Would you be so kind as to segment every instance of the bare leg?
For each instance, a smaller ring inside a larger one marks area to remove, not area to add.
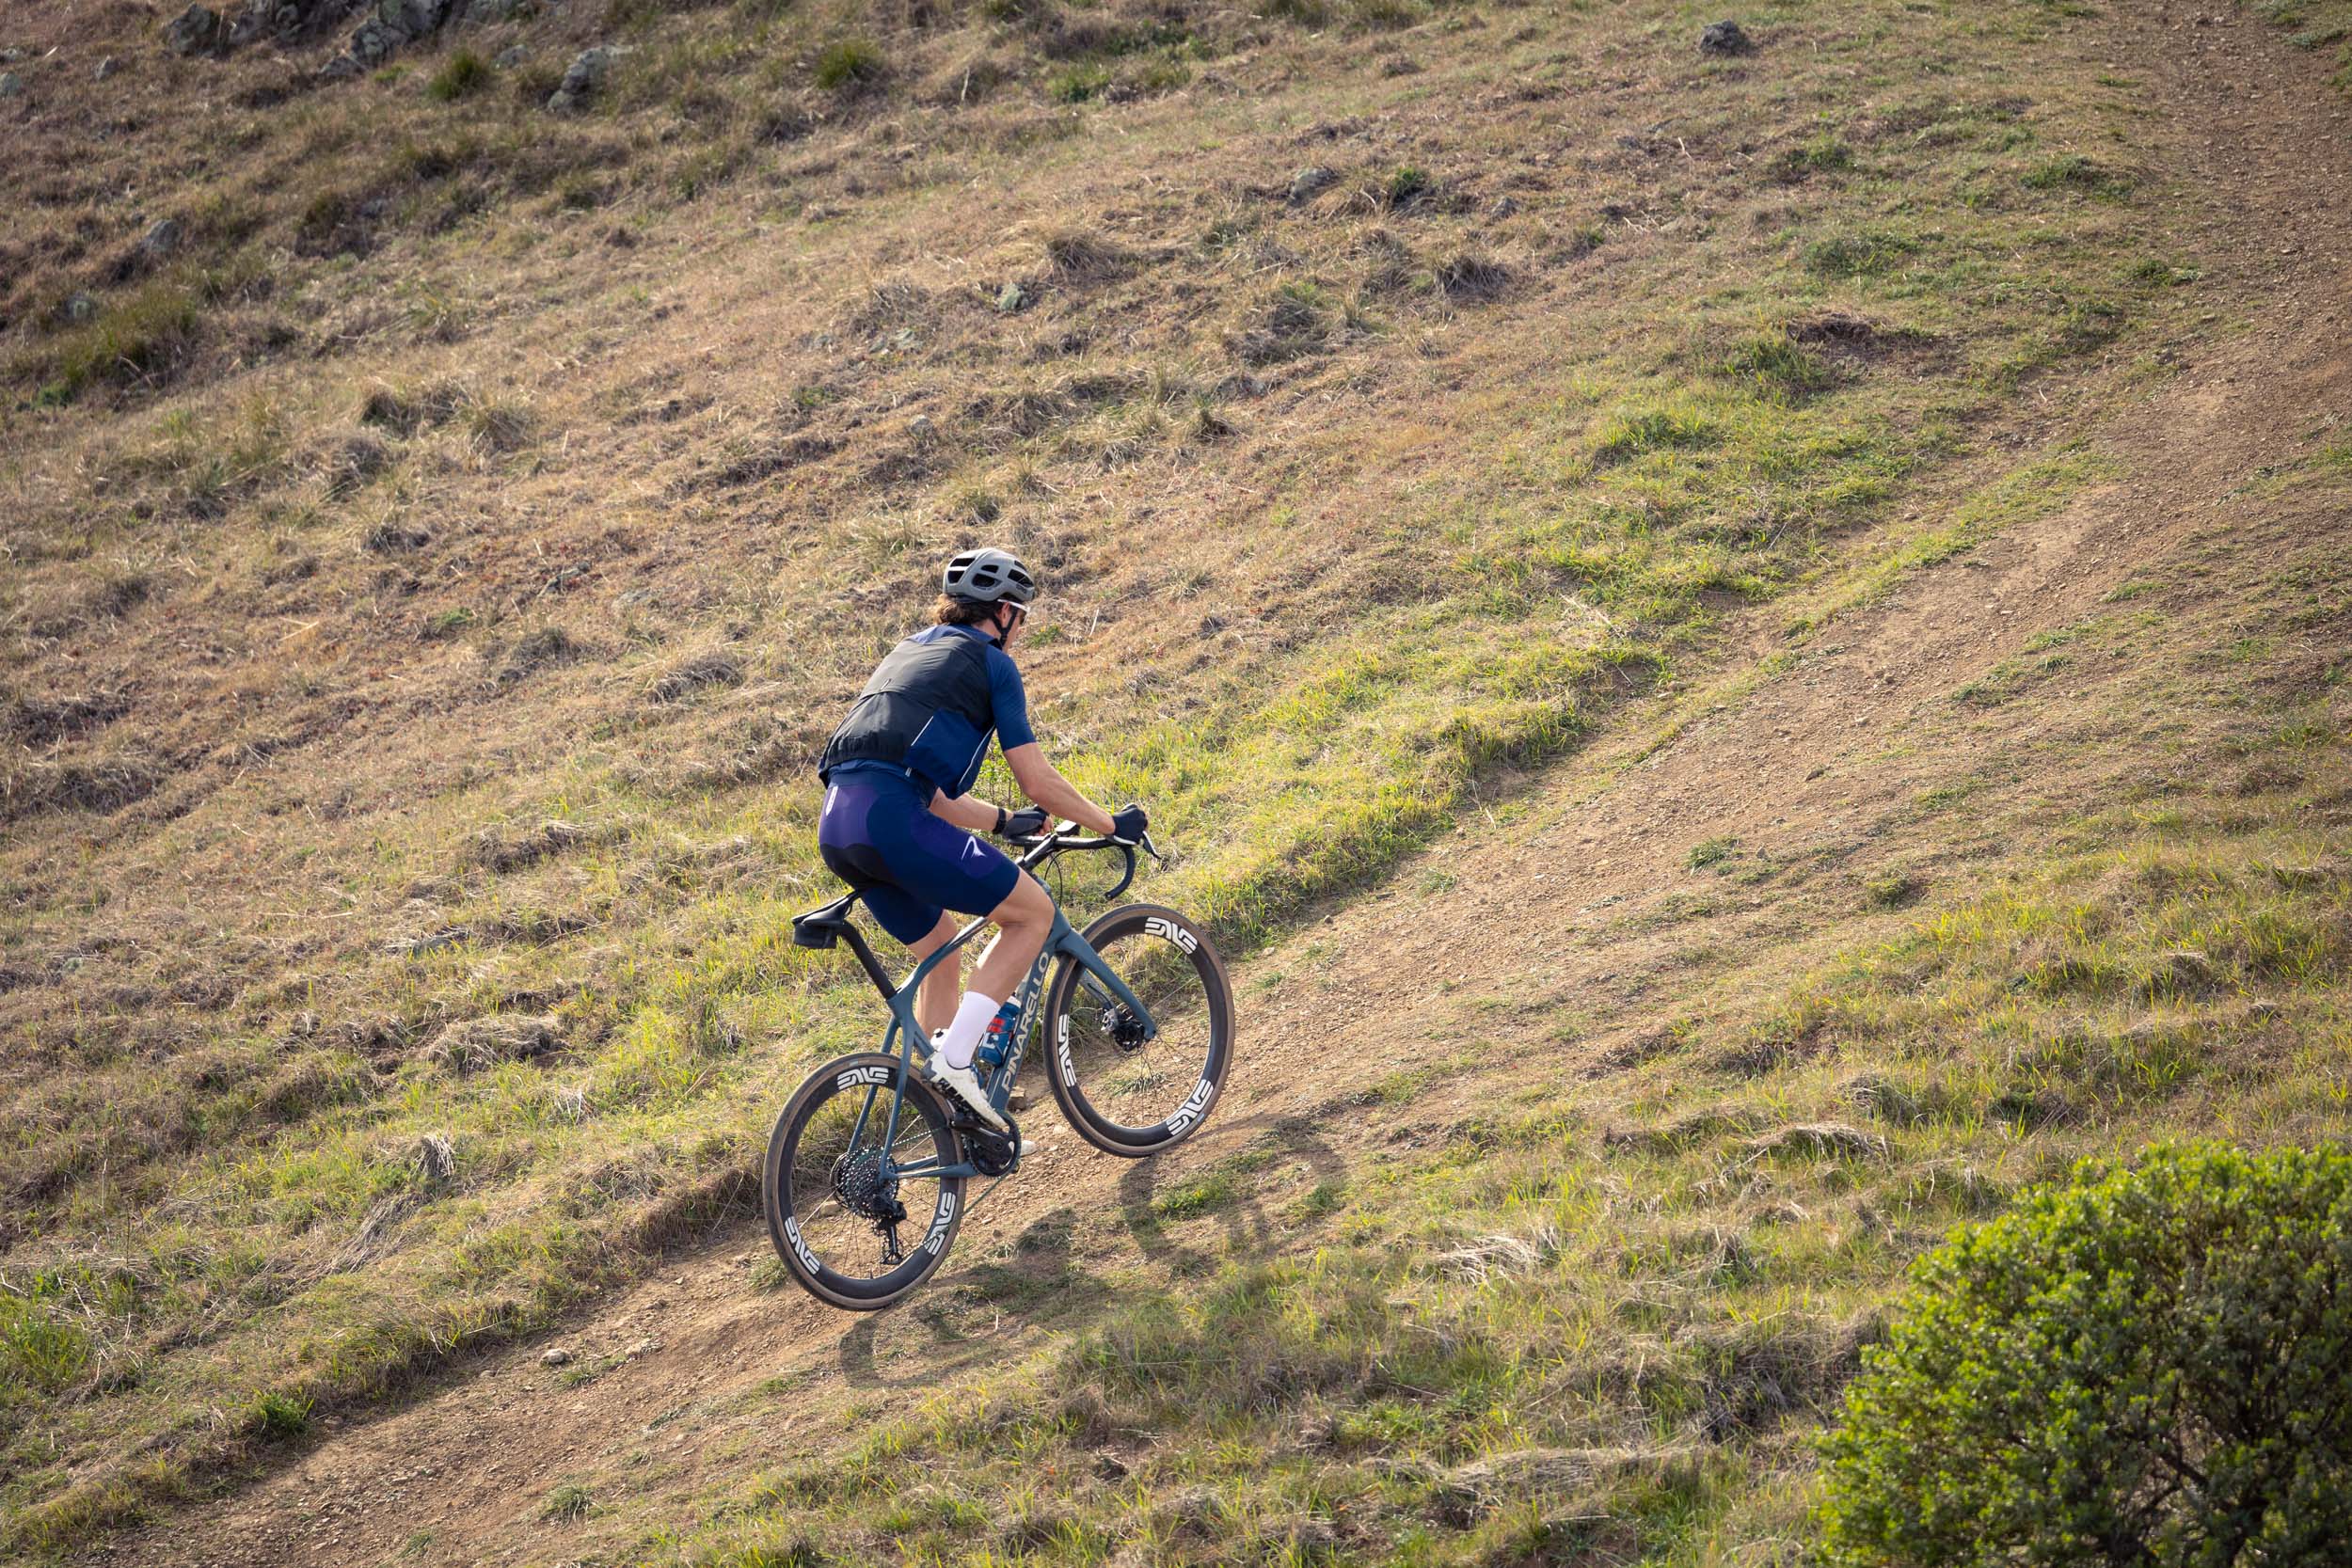
[[[999,929],[973,977],[970,990],[1001,1002],[1009,999],[1020,987],[1041,950],[1051,929],[1055,911],[1052,900],[1040,882],[1025,872],[1012,892],[989,916]]]
[[[960,992],[960,962],[944,962],[926,976],[914,1006],[917,1018],[928,1036],[946,1027],[956,1013]],[[944,912],[931,931],[911,945],[910,949],[918,962],[935,953],[954,935],[958,926],[952,915]]]

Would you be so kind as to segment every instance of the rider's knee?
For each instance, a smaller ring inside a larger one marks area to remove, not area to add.
[[[1024,875],[992,917],[1000,926],[1025,927],[1050,923],[1054,906],[1043,886],[1033,878]]]

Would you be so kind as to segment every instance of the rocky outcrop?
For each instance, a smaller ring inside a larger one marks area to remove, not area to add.
[[[321,69],[328,78],[349,77],[380,67],[401,50],[463,19],[487,23],[510,20],[528,9],[532,0],[246,0],[241,8],[226,17],[202,4],[192,5],[166,27],[166,45],[183,56],[223,53],[267,38],[284,46],[312,39],[358,19],[344,49]]]
[[[1735,20],[1724,20],[1710,24],[1703,30],[1698,48],[1703,55],[1720,56],[1739,56],[1756,53],[1755,42]]]
[[[553,112],[569,112],[582,107],[598,90],[610,67],[613,53],[612,49],[597,47],[582,51],[572,62],[557,89],[548,100],[547,107]]]
[[[165,40],[167,48],[175,55],[189,56],[210,52],[218,46],[223,39],[223,24],[219,14],[200,4],[193,4],[166,26]]]

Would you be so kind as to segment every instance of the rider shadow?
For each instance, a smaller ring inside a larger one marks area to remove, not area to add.
[[[1065,1206],[1038,1217],[1016,1237],[1009,1259],[961,1270],[946,1288],[862,1318],[840,1339],[839,1371],[850,1386],[875,1389],[936,1389],[942,1374],[990,1362],[999,1354],[1008,1329],[1078,1313],[1091,1314],[1152,1291],[1120,1287],[1087,1269],[1075,1257],[1075,1237],[1083,1216]],[[1189,1276],[1214,1272],[1224,1258],[1177,1239],[1159,1196],[1159,1160],[1146,1159],[1133,1163],[1118,1185],[1121,1218],[1145,1258],[1171,1274]],[[1223,1136],[1261,1130],[1241,1142],[1304,1164],[1317,1183],[1344,1178],[1345,1160],[1299,1118],[1268,1114],[1216,1126]],[[1264,1255],[1278,1248],[1283,1236],[1245,1168],[1235,1195],[1210,1210],[1223,1221],[1227,1256]],[[902,1343],[888,1347],[888,1360],[907,1360],[911,1370],[899,1377],[883,1370],[884,1333]]]
[[[1075,1261],[1074,1238],[1080,1215],[1066,1206],[1038,1218],[1014,1240],[1011,1256],[1003,1262],[985,1262],[959,1271],[944,1290],[921,1295],[905,1304],[865,1316],[841,1338],[839,1356],[842,1376],[853,1386],[872,1388],[931,1387],[941,1372],[986,1361],[996,1355],[1009,1328],[1107,1304],[1118,1293],[1112,1285]],[[880,1364],[883,1334],[905,1322],[923,1325],[923,1343],[892,1348],[892,1360],[918,1351],[917,1370],[901,1378],[884,1373]],[[966,1326],[977,1322],[986,1325],[975,1331]]]
[[[1176,1217],[1158,1197],[1157,1160],[1137,1161],[1120,1181],[1121,1215],[1144,1256],[1171,1273],[1190,1276],[1213,1272],[1224,1259],[1177,1240],[1170,1232],[1167,1220]],[[1344,1179],[1346,1161],[1300,1117],[1266,1112],[1239,1121],[1217,1124],[1226,1136],[1262,1128],[1257,1136],[1241,1139],[1244,1148],[1211,1164],[1212,1167],[1248,1156],[1252,1146],[1262,1146],[1278,1159],[1286,1155],[1304,1164],[1318,1183]],[[1239,1179],[1230,1197],[1221,1197],[1197,1211],[1222,1218],[1228,1257],[1266,1256],[1278,1248],[1284,1233],[1266,1213],[1261,1193],[1262,1183],[1248,1180],[1253,1164],[1234,1170]]]

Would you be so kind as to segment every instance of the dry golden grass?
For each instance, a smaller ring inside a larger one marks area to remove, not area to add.
[[[2099,49],[2057,8],[1960,17],[1836,3],[1774,13],[1756,61],[1703,62],[1680,8],[1295,7],[1274,15],[1116,7],[881,10],[592,7],[450,40],[347,85],[295,87],[304,59],[169,60],[129,6],[21,24],[42,61],[4,188],[20,219],[0,241],[6,736],[0,789],[7,1278],[87,1298],[0,1407],[8,1506],[55,1533],[120,1514],[480,1341],[529,1330],[737,1190],[766,1104],[867,1015],[778,938],[785,913],[828,892],[810,849],[815,749],[949,548],[1002,539],[1045,568],[1051,603],[1025,657],[1041,732],[1089,789],[1148,800],[1184,856],[1168,887],[1249,946],[1307,903],[1384,871],[1495,772],[1563,752],[1627,693],[1677,678],[1717,616],[1815,574],[1980,447],[2021,388],[2101,396],[2147,320],[2177,320],[2175,193],[2126,153],[2137,110],[2094,80]],[[537,108],[572,49],[607,35],[630,45],[591,113],[557,119]],[[443,97],[449,53],[520,40],[528,64]],[[156,216],[183,221],[183,250],[152,265],[122,261]]]

